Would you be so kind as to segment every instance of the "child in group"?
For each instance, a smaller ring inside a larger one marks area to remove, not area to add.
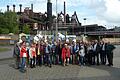
[[[34,43],[32,43],[30,49],[29,50],[30,62],[30,67],[33,68],[35,67],[36,63],[36,44]]]
[[[21,61],[21,67],[20,71],[23,72],[27,71],[26,70],[25,68],[26,66],[26,60],[28,56],[27,50],[26,47],[26,42],[22,42],[21,45],[20,55]]]

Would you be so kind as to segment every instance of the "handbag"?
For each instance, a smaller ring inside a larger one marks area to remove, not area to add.
[[[38,47],[38,51],[37,54],[40,55],[40,51]]]

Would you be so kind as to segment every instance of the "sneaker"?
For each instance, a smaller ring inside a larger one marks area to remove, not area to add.
[[[66,65],[67,66],[69,66],[68,62]]]
[[[65,64],[62,65],[65,66]]]
[[[52,68],[52,67],[51,63],[49,67]]]

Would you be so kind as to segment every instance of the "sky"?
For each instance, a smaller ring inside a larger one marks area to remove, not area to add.
[[[76,11],[80,22],[83,24],[81,25],[87,25],[96,24],[104,26],[107,28],[114,28],[116,26],[120,27],[120,0],[57,0],[57,11],[59,14],[62,10],[63,13],[63,9],[64,1],[66,2],[66,13],[70,15],[70,16],[73,15],[74,11]],[[19,4],[22,4],[23,6],[22,10],[26,7],[30,7],[32,2],[34,6],[34,12],[40,12],[45,13],[47,10],[47,0],[0,0],[0,11],[4,12],[5,10],[6,12],[6,6],[9,5],[11,10],[13,9],[12,5],[15,4],[16,6],[16,11],[19,11]],[[53,9],[53,14],[56,15],[56,0],[51,0]],[[86,18],[86,21],[84,21],[84,18]]]

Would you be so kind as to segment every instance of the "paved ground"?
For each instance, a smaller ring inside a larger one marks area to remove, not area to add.
[[[120,46],[118,46],[116,50],[113,52],[115,53],[114,58],[114,65],[113,67],[103,66],[104,65],[96,66],[88,66],[82,67],[75,65],[70,65],[65,67],[61,66],[54,66],[51,68],[43,66],[41,67],[37,67],[34,69],[32,69],[28,68],[26,73],[22,73],[17,70],[13,68],[13,63],[14,61],[10,59],[0,61],[0,80],[120,80]]]
[[[13,53],[13,46],[0,46],[0,47],[5,48],[12,49],[10,51],[2,52],[0,52],[0,59],[11,58]]]

